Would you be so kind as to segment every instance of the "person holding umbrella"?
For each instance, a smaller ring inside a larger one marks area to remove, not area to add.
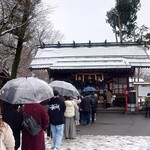
[[[38,103],[33,103],[29,104],[25,104],[22,108],[21,106],[20,112],[23,114],[32,115],[41,126],[41,130],[37,135],[33,136],[29,133],[25,127],[23,127],[22,132],[22,148],[20,149],[25,150],[45,150],[45,146],[44,129],[45,131],[48,126],[49,122],[49,117],[47,112],[45,108],[45,107]]]
[[[44,81],[40,79],[33,77],[21,77],[19,78],[13,79],[9,81],[4,85],[0,91],[0,99],[11,104],[21,104],[24,106],[20,108],[20,111],[23,115],[23,119],[24,117],[23,123],[24,123],[27,117],[25,116],[32,116],[33,120],[36,120],[37,123],[40,124],[41,128],[40,132],[35,135],[31,135],[25,127],[25,123],[22,129],[22,150],[45,150],[45,144],[44,131],[47,127],[49,123],[49,117],[45,107],[40,104],[39,103],[54,96],[52,88]]]
[[[3,119],[11,128],[12,129],[15,140],[15,150],[19,150],[18,149],[20,146],[20,132],[22,128],[22,124],[23,118],[22,114],[17,110],[19,106],[18,104],[10,104],[6,102],[4,102],[2,106],[1,113],[2,113]]]
[[[50,104],[48,104],[50,100],[51,99],[48,99],[39,103],[44,106],[48,113],[49,105]],[[47,138],[49,141],[52,137],[50,126],[50,122],[46,130],[47,134]]]

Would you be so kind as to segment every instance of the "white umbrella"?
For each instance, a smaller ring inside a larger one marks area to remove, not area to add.
[[[33,103],[40,102],[44,100],[48,99],[54,96],[53,94],[53,90],[49,85],[49,84],[42,80],[34,77],[22,77],[14,79],[13,79],[9,81],[4,85],[0,91],[0,99],[9,103],[14,104],[22,104]]]
[[[57,90],[58,91],[60,95],[65,96],[79,96],[80,95],[78,91],[75,87],[75,85],[74,87],[71,83],[63,81],[55,80],[56,81],[52,81],[49,85],[54,89],[52,90]]]

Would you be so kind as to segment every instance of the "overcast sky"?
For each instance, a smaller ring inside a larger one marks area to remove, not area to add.
[[[69,43],[75,41],[76,43],[83,42],[87,42],[91,39],[91,42],[104,42],[106,38],[108,42],[113,42],[115,41],[115,37],[112,31],[112,29],[108,23],[106,23],[106,12],[110,10],[111,8],[115,6],[115,0],[43,0],[43,1],[46,5],[50,5],[55,8],[53,14],[47,17],[49,18],[54,25],[55,30],[60,30],[63,35],[64,33],[64,38],[63,43]],[[150,0],[141,0],[141,6],[142,4],[140,11],[137,13],[138,17],[137,22],[139,27],[143,25],[150,27],[150,20],[149,16],[150,12],[149,6],[150,8]]]

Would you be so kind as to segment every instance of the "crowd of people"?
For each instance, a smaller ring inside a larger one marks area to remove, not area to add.
[[[54,97],[51,98],[40,103],[25,104],[23,105],[16,104],[12,104],[5,102],[1,100],[0,103],[0,147],[1,150],[18,150],[21,146],[21,150],[29,150],[33,149],[40,150],[45,150],[45,139],[44,134],[46,130],[48,138],[52,140],[52,149],[56,150],[60,150],[61,144],[63,137],[67,139],[76,139],[76,126],[81,124],[82,125],[90,125],[90,123],[94,123],[95,119],[98,102],[98,97],[96,93],[92,93],[84,95],[79,97],[63,96],[59,95],[58,91],[54,90]],[[26,128],[22,125],[24,114],[32,115],[41,126],[41,130],[38,134],[34,136],[30,134]],[[22,141],[19,140],[22,139]],[[22,137],[21,135],[22,132]]]
[[[18,150],[21,146],[21,150],[30,150],[34,149],[39,150],[46,150],[45,141],[45,131],[47,132],[47,136],[52,142],[52,149],[56,150],[60,150],[62,141],[63,138],[72,140],[76,138],[77,125],[89,125],[95,122],[96,118],[96,114],[98,105],[98,95],[93,92],[87,93],[84,95],[78,97],[66,96],[61,96],[58,91],[54,90],[54,96],[50,99],[45,100],[40,103],[34,103],[21,105],[17,104],[11,104],[0,100],[0,150]],[[34,136],[30,134],[26,128],[22,125],[24,114],[32,115],[36,120],[40,124],[41,128],[40,132]],[[150,117],[150,94],[149,92],[145,100],[145,117]],[[112,95],[108,91],[105,98],[106,100],[106,107],[109,108],[111,107],[111,102],[107,100],[110,100]],[[22,139],[22,141],[19,140]],[[22,137],[21,135],[22,132]]]

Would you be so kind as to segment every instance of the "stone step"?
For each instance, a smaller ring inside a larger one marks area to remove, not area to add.
[[[106,108],[108,109],[104,108],[99,108],[97,109],[97,113],[125,113],[125,108],[115,107],[116,108],[113,107],[111,108]]]

